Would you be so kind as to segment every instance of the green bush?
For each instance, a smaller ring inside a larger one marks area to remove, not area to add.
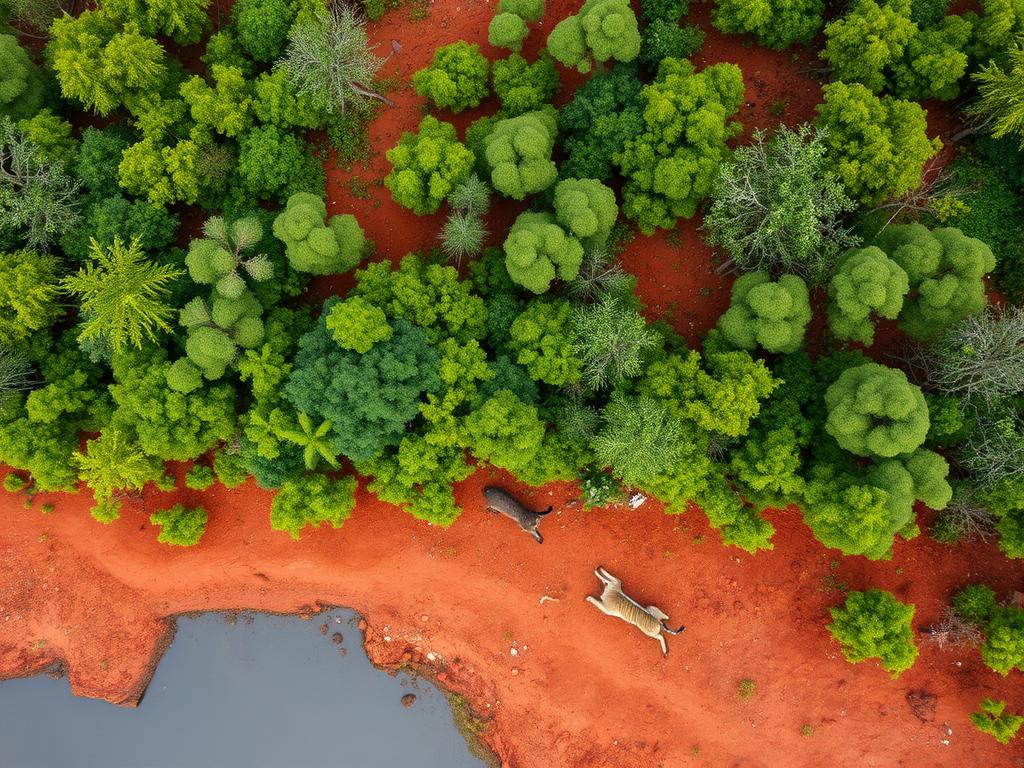
[[[160,510],[150,515],[150,523],[161,527],[157,542],[178,546],[193,546],[199,542],[205,532],[208,521],[208,512],[202,507],[188,508],[181,504],[177,504],[170,508]]]
[[[1014,738],[1024,721],[1024,716],[1015,715],[1005,712],[1006,702],[989,698],[982,701],[980,705],[980,713],[971,713],[970,718],[979,731],[990,735],[1003,745],[1007,744]]]
[[[493,17],[488,28],[488,42],[495,47],[508,49],[517,53],[521,50],[523,42],[529,33],[526,22],[516,14],[503,12]]]
[[[843,606],[831,609],[832,622],[827,626],[834,637],[841,645],[844,655],[849,662],[854,663],[877,657],[882,666],[895,678],[912,666],[918,654],[911,624],[915,610],[914,606],[901,603],[890,593],[875,588],[862,592],[849,592]]]
[[[759,346],[772,353],[793,353],[802,345],[805,331],[811,316],[807,286],[801,278],[794,275],[784,275],[774,282],[766,272],[754,272],[742,276],[735,281],[732,290],[730,308],[719,318],[718,326],[727,342],[736,348],[752,351]]]
[[[636,16],[627,0],[586,0],[577,15],[568,17],[559,22],[548,36],[547,47],[552,56],[566,67],[574,67],[581,73],[589,72],[593,61],[603,63],[611,59],[621,62],[630,62],[640,54],[641,42]]]
[[[477,106],[488,94],[489,61],[479,52],[478,45],[460,41],[436,49],[431,64],[413,74],[412,84],[417,93],[428,98],[436,108],[449,108],[455,113]]]
[[[420,215],[435,213],[451,191],[468,177],[472,171],[475,160],[473,153],[457,140],[455,128],[450,123],[442,122],[431,116],[426,116],[420,124],[418,133],[405,132],[396,146],[385,153],[393,169],[384,179],[385,186],[391,191],[394,201]]]
[[[315,274],[341,274],[357,266],[367,252],[367,241],[361,227],[352,214],[336,214],[327,221],[325,203],[321,197],[308,193],[297,193],[288,199],[287,207],[274,219],[273,233],[286,247],[286,255],[292,268],[298,271]]]
[[[518,216],[510,229],[504,244],[506,266],[511,280],[536,294],[547,292],[556,277],[568,282],[577,276],[584,254],[584,249],[581,243],[557,223],[553,214],[526,212]]]
[[[333,528],[339,528],[351,514],[355,505],[356,482],[354,477],[347,476],[334,481],[321,474],[308,474],[295,479],[285,481],[273,500],[271,508],[271,527],[275,530],[287,532],[293,540],[298,540],[303,529],[308,526],[316,527],[328,522]]]
[[[0,113],[14,121],[32,117],[38,112],[43,103],[45,87],[42,73],[20,46],[15,35],[0,35],[0,74]]]
[[[557,130],[554,114],[547,111],[537,111],[498,121],[484,141],[484,157],[490,173],[490,181],[496,191],[515,200],[522,200],[528,195],[544,191],[555,182],[558,172],[552,156]]]
[[[875,246],[861,249],[852,249],[843,255],[829,285],[829,301],[827,308],[829,326],[837,338],[858,341],[869,347],[873,343],[874,331],[873,314],[894,321],[903,307],[904,297],[910,290],[907,274],[901,266]]]
[[[216,479],[213,468],[204,464],[194,464],[185,475],[185,484],[188,488],[201,491],[205,490],[213,485]]]
[[[715,27],[724,33],[753,33],[762,45],[781,50],[795,43],[807,43],[812,40],[821,26],[824,7],[822,0],[767,0],[752,4],[743,0],[718,0],[712,15],[712,21]]]
[[[974,584],[964,588],[954,595],[951,602],[957,614],[970,623],[981,625],[985,624],[995,612],[997,605],[994,591],[985,585],[981,584]]]

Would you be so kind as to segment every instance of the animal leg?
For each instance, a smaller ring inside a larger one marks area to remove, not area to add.
[[[602,601],[592,596],[587,596],[585,599],[596,607],[603,613],[607,615],[612,615]]]
[[[660,634],[657,637],[657,638],[661,645],[663,656],[667,657],[668,653],[667,644],[664,636]]]
[[[621,590],[621,581],[610,573],[600,565],[595,572],[600,580],[606,585],[615,589]]]
[[[535,527],[533,528],[527,529],[527,532],[541,544],[543,543],[543,538],[538,529]]]

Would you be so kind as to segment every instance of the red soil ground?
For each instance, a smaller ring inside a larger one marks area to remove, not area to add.
[[[481,470],[455,490],[467,512],[448,531],[416,521],[360,489],[356,511],[341,531],[316,530],[296,542],[268,527],[270,495],[249,484],[240,489],[146,495],[126,503],[121,520],[101,527],[88,516],[89,495],[39,497],[28,511],[17,495],[0,497],[0,679],[62,667],[75,693],[132,705],[138,701],[181,612],[244,609],[307,613],[319,603],[352,606],[368,620],[367,650],[378,665],[414,664],[466,698],[488,726],[483,737],[505,765],[526,768],[725,766],[1024,766],[1024,746],[1002,747],[974,730],[966,717],[986,695],[1009,700],[1013,712],[1024,708],[1017,672],[1003,680],[982,665],[976,651],[942,652],[925,645],[916,666],[895,682],[874,663],[848,665],[825,629],[829,608],[842,600],[842,588],[882,587],[917,605],[916,627],[935,621],[953,590],[968,581],[986,581],[1004,596],[1024,585],[1019,571],[990,546],[947,548],[922,538],[898,544],[889,563],[842,557],[816,543],[794,510],[771,513],[778,530],[773,551],[752,556],[722,546],[699,512],[671,518],[652,500],[636,511],[613,509],[588,512],[567,504],[577,491],[565,484],[537,491],[533,502],[558,512],[544,522],[544,546],[482,509],[481,488],[495,473]],[[653,316],[668,316],[694,341],[728,304],[728,280],[717,276],[694,221],[681,223],[677,236],[635,239],[624,257]],[[769,52],[711,32],[702,55],[707,62],[730,60],[743,65],[749,98],[740,116],[746,126],[773,126],[772,104],[786,102],[782,119],[791,124],[812,118],[819,87],[803,73],[812,59]],[[441,217],[417,218],[392,203],[378,181],[388,169],[381,153],[364,168],[330,174],[330,208],[358,213],[381,258],[395,258],[433,243]],[[384,50],[402,44],[386,69],[404,78],[427,62],[436,46],[461,38],[484,42],[493,5],[456,1],[455,8],[430,6],[430,19],[413,23],[405,10],[394,12],[372,31]],[[583,600],[599,586],[591,571],[600,563],[622,578],[629,593],[662,607],[688,631],[669,640],[671,655],[663,659],[655,642],[599,613]],[[183,551],[158,544],[147,514],[176,500],[208,507],[210,525],[200,545]],[[372,145],[380,153],[420,120],[421,101],[407,88],[371,127]],[[555,20],[575,10],[574,4],[558,0],[547,17]],[[365,179],[371,200],[354,197],[352,176]],[[757,686],[749,700],[737,697],[738,684],[748,678]],[[930,705],[910,707],[910,692],[925,692]],[[530,41],[535,48],[552,24],[545,21]],[[37,511],[45,501],[57,506],[50,516]],[[527,491],[508,477],[500,476],[512,489]],[[707,28],[706,6],[695,13]]]

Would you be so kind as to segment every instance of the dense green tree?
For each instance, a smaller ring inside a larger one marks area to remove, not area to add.
[[[252,292],[243,288],[236,297],[228,298],[215,291],[209,302],[200,297],[196,297],[187,303],[180,312],[179,321],[188,331],[185,346],[187,357],[201,372],[205,379],[213,381],[223,377],[228,367],[234,364],[242,350],[259,348],[264,341],[265,331],[261,316],[263,308]],[[178,375],[185,374],[179,367]]]
[[[576,308],[573,317],[574,348],[582,363],[582,382],[586,387],[596,390],[617,386],[625,380],[635,378],[642,372],[643,357],[657,345],[657,337],[637,311],[615,296],[605,295],[602,300],[592,305]]]
[[[493,91],[501,103],[501,117],[513,117],[540,109],[551,101],[560,87],[560,79],[556,68],[550,56],[543,53],[532,64],[516,52],[506,58],[497,60],[492,64],[491,75]]]
[[[484,157],[490,173],[490,181],[496,191],[515,200],[522,200],[528,195],[543,191],[553,184],[558,174],[557,168],[551,157],[557,132],[555,115],[549,111],[539,111],[499,120],[484,141]]]
[[[656,19],[647,23],[641,31],[641,44],[639,60],[652,70],[656,70],[662,59],[669,58],[689,58],[702,47],[705,37],[704,31],[698,26],[691,24],[680,26],[678,19],[669,21],[661,19]]]
[[[795,43],[809,43],[822,25],[823,0],[761,0],[751,3],[740,0],[718,0],[712,15],[714,27],[725,33],[753,33],[762,45],[781,50]]]
[[[272,501],[271,512],[271,528],[286,532],[297,541],[306,526],[317,527],[327,522],[334,528],[338,528],[348,519],[355,507],[356,482],[354,477],[348,476],[333,481],[322,474],[308,474],[284,482]]]
[[[773,282],[767,272],[754,272],[742,276],[735,281],[732,290],[730,308],[719,318],[718,327],[729,344],[740,349],[751,351],[759,346],[772,353],[793,353],[802,345],[804,334],[811,315],[807,286],[799,276],[785,275]]]
[[[294,11],[287,0],[237,0],[232,7],[232,17],[239,44],[254,60],[262,62],[273,62],[279,58],[284,49],[294,17]]]
[[[621,62],[631,62],[640,53],[641,41],[636,17],[627,0],[586,0],[576,15],[567,17],[558,23],[548,36],[548,49],[552,56],[566,67],[574,67],[582,73],[590,72],[592,61],[603,63],[611,59]]]
[[[260,219],[254,216],[234,219],[230,224],[220,216],[208,219],[203,226],[204,237],[192,240],[185,261],[192,282],[203,285],[213,285],[217,294],[229,299],[238,299],[246,289],[246,278],[258,282],[270,279],[273,275],[273,264],[265,255],[250,253],[265,237]]]
[[[1001,64],[991,61],[971,76],[978,85],[979,97],[978,102],[970,107],[970,111],[989,125],[993,136],[997,138],[1013,135],[1024,148],[1024,72],[1024,43],[1018,42],[1009,48],[1008,62]]]
[[[283,202],[301,191],[322,196],[324,188],[324,173],[322,163],[310,153],[308,145],[300,138],[289,132],[285,132],[274,126],[257,126],[241,137],[239,144],[238,171],[247,192],[257,199],[277,198]]]
[[[57,300],[59,291],[57,274],[60,263],[54,257],[28,250],[22,250],[0,255],[0,347],[25,347],[33,333],[48,328],[62,313]]]
[[[646,235],[658,228],[672,228],[678,216],[692,217],[700,201],[710,192],[721,161],[728,152],[726,141],[739,133],[740,126],[728,119],[738,110],[743,98],[742,74],[733,64],[715,64],[698,73],[688,60],[666,59],[661,62],[656,80],[642,89],[640,96],[644,124],[640,133],[626,141],[623,150],[614,157],[627,181],[623,191],[623,211]]]
[[[986,665],[1003,676],[1007,675],[1014,669],[1024,672],[1024,609],[1013,607],[997,606],[984,626],[985,640],[981,648],[982,659]]]
[[[326,326],[332,333],[334,339],[342,349],[354,351],[360,354],[366,354],[377,342],[388,341],[394,332],[383,310],[375,306],[361,296],[351,296],[334,305],[326,319]]]
[[[988,621],[995,612],[997,607],[995,592],[985,584],[974,584],[967,586],[960,590],[952,597],[951,604],[958,615],[965,620],[973,624],[981,625]]]
[[[825,156],[827,149],[824,136],[810,126],[804,124],[795,131],[781,125],[772,135],[756,129],[751,145],[740,147],[723,163],[711,193],[712,201],[702,222],[709,242],[722,248],[742,271],[768,271],[774,278],[789,272],[803,277],[815,286],[826,280],[843,250],[860,242],[845,224],[843,217],[857,206],[847,195],[841,182],[832,172]]]
[[[41,71],[31,60],[25,50],[21,48],[15,35],[0,35],[0,66],[3,73],[0,77],[0,117],[6,117],[15,121],[31,117],[37,113],[43,102],[45,86]]]
[[[959,229],[941,228],[930,231],[920,223],[889,226],[876,239],[874,244],[883,251],[907,273],[911,288],[899,317],[901,329],[917,339],[932,339],[946,326],[981,310],[987,302],[983,277],[995,267],[995,259],[990,248],[978,239],[965,237]]]
[[[844,371],[825,393],[825,401],[828,411],[826,429],[844,449],[856,455],[888,458],[912,452],[925,442],[929,423],[927,405],[919,388],[909,382],[903,372],[877,363],[865,363]]]
[[[554,214],[526,212],[518,216],[510,229],[504,244],[508,273],[514,282],[537,294],[546,293],[555,277],[569,282],[577,276],[584,254],[583,246],[578,240],[556,223]]]
[[[106,249],[94,241],[90,252],[91,260],[75,274],[65,277],[61,283],[63,290],[79,298],[84,320],[78,337],[82,341],[103,338],[118,352],[130,346],[141,348],[147,342],[155,342],[159,333],[171,331],[170,320],[174,311],[167,302],[170,292],[169,285],[183,273],[170,265],[154,263],[146,259],[136,239],[128,246],[119,240]]]
[[[679,454],[684,426],[673,413],[655,399],[643,396],[632,398],[614,396],[602,413],[600,429],[591,442],[601,465],[607,466],[627,485],[642,486],[669,467]]]
[[[200,506],[190,508],[180,503],[168,508],[159,510],[150,515],[150,523],[161,527],[157,538],[158,542],[176,546],[193,546],[198,544],[205,532],[208,521],[208,514],[204,507]]]
[[[85,453],[75,453],[71,458],[78,471],[79,478],[93,491],[97,508],[93,513],[101,522],[108,523],[117,518],[121,502],[114,495],[127,491],[141,491],[146,483],[158,480],[163,474],[163,462],[146,455],[137,443],[128,436],[115,429],[104,431],[99,438],[87,441]]]
[[[53,113],[49,108],[44,108],[28,119],[19,121],[18,126],[24,133],[27,140],[39,147],[39,156],[43,161],[69,163],[74,161],[77,142],[72,135],[72,126],[68,121]]]
[[[393,200],[420,215],[435,213],[451,191],[470,176],[475,159],[474,154],[458,141],[454,126],[428,115],[421,122],[417,133],[404,132],[398,144],[385,153],[393,168],[384,180],[385,186],[391,191]]]
[[[498,9],[500,13],[512,13],[520,17],[525,21],[532,23],[540,21],[544,14],[545,10],[545,0],[499,0]]]
[[[326,205],[321,197],[308,193],[297,193],[289,198],[285,210],[276,217],[273,226],[274,235],[286,245],[288,260],[293,269],[314,274],[341,274],[355,267],[366,253],[367,241],[361,228],[352,214],[337,214],[326,220]]]
[[[979,731],[990,735],[1003,745],[1008,744],[1017,733],[1020,727],[1024,722],[1024,716],[1011,714],[1005,711],[1007,706],[1006,702],[988,698],[980,703],[980,712],[970,714],[970,719]]]
[[[249,129],[252,121],[250,113],[253,99],[252,84],[240,69],[216,64],[211,69],[212,88],[203,77],[196,76],[183,83],[180,89],[181,96],[189,107],[193,119],[197,124],[209,127],[213,130],[228,137],[237,137]]]
[[[565,179],[557,183],[554,189],[553,205],[556,219],[559,224],[577,238],[587,251],[604,247],[618,216],[618,208],[613,190],[595,179]]]
[[[865,204],[875,204],[918,188],[925,163],[937,153],[942,143],[938,140],[930,141],[926,135],[926,112],[917,104],[884,96],[879,98],[859,83],[834,82],[823,87],[823,103],[818,106],[817,127],[825,130],[826,158],[830,167],[842,181],[849,196]]]
[[[461,40],[435,50],[431,64],[413,74],[411,82],[417,93],[428,98],[436,108],[450,108],[455,113],[477,106],[488,94],[489,61],[480,53],[477,45]]]
[[[919,652],[914,640],[913,630],[911,625],[915,610],[914,606],[901,603],[890,593],[875,588],[862,592],[849,592],[843,606],[831,609],[832,622],[827,627],[842,647],[843,653],[848,661],[855,663],[877,657],[883,666],[894,678],[912,666]]]
[[[92,240],[96,241],[101,247],[109,248],[118,240],[129,242],[136,237],[143,251],[150,254],[161,252],[175,241],[180,223],[178,216],[166,208],[154,205],[145,199],[129,199],[118,193],[108,196],[93,196],[84,213],[82,226],[67,232],[60,242],[66,255],[75,260],[83,261],[88,259]]]
[[[1018,0],[980,0],[980,14],[972,9],[963,15],[973,25],[974,37],[972,44],[972,52],[977,60],[983,62],[1003,57],[1010,45],[1024,33],[1024,9]]]
[[[510,390],[499,390],[466,417],[464,423],[468,441],[475,458],[505,469],[518,476],[532,464],[541,448],[545,432],[545,422],[541,419],[535,406],[523,402]]]
[[[123,23],[136,23],[144,34],[151,37],[159,35],[167,36],[182,45],[195,43],[200,40],[209,21],[207,11],[211,0],[103,0],[102,7],[113,18]]]
[[[529,30],[525,21],[518,15],[506,12],[500,12],[494,16],[488,26],[488,42],[493,46],[510,50],[517,54],[522,48],[522,44],[529,34]]]
[[[515,355],[515,362],[525,367],[531,379],[555,386],[561,386],[578,381],[582,373],[582,361],[573,344],[573,307],[567,302],[562,300],[533,299],[513,321],[510,328],[509,350]]]
[[[255,82],[255,96],[252,106],[252,112],[259,121],[285,129],[290,127],[297,128],[314,129],[322,127],[327,121],[325,113],[315,105],[310,96],[296,91],[286,67],[279,67],[269,73],[261,73]]]
[[[903,268],[876,246],[848,250],[839,260],[838,267],[829,284],[829,302],[827,307],[829,327],[838,338],[855,340],[869,346],[873,343],[874,329],[873,315],[892,320],[898,316],[903,306],[905,296],[910,289],[907,275]]]

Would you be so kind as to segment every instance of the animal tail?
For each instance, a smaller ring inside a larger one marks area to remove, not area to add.
[[[544,516],[551,513],[553,510],[553,506],[549,506],[546,510],[539,512],[535,512],[539,516]]]
[[[681,625],[677,630],[673,630],[666,625],[665,624],[663,619],[660,623],[665,631],[672,635],[677,635],[685,630],[685,626]]]

